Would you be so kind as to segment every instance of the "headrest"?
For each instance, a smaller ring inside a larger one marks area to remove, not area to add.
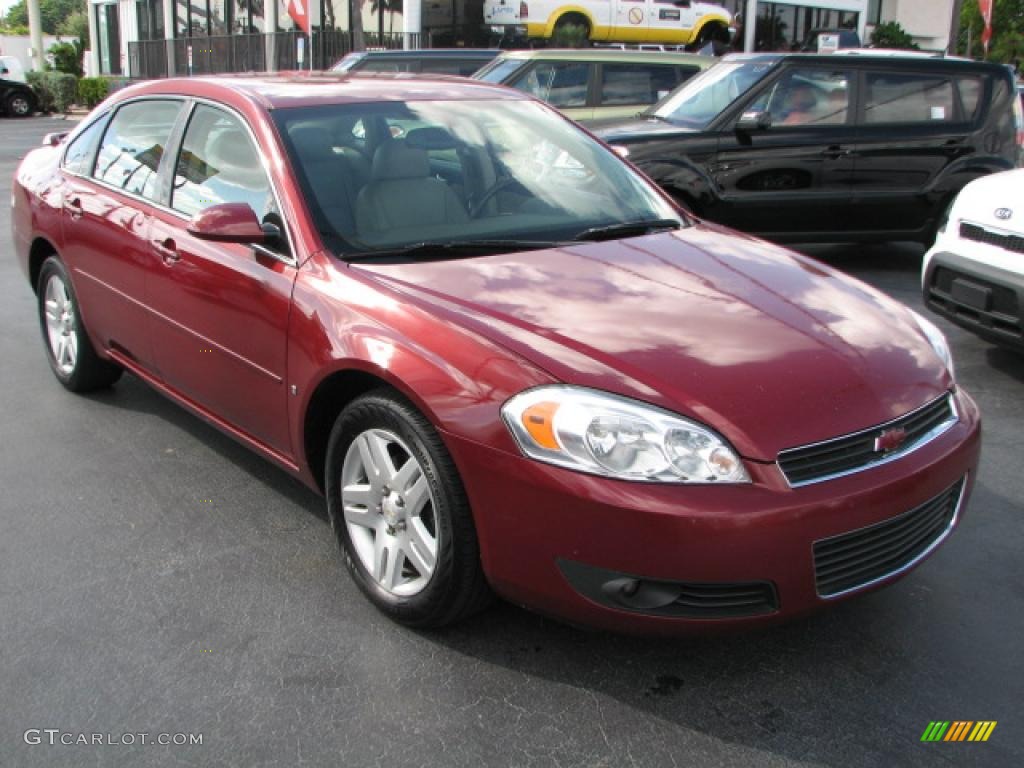
[[[327,129],[319,125],[313,124],[300,124],[290,128],[288,132],[296,151],[304,161],[326,159],[334,156],[333,141]]]
[[[459,146],[459,141],[445,129],[435,126],[413,129],[406,134],[405,141],[407,146],[428,151],[436,151],[454,149]]]
[[[244,131],[233,129],[229,129],[217,134],[208,151],[209,162],[214,167],[222,170],[226,168],[239,168],[250,169],[260,164]]]
[[[430,173],[428,154],[422,149],[408,147],[404,141],[390,140],[382,144],[377,150],[374,156],[372,168],[372,180],[377,181],[428,177]]]

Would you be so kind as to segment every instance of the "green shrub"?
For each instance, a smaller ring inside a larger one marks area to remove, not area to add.
[[[53,57],[53,68],[59,72],[71,74],[77,77],[82,75],[81,59],[82,55],[81,43],[57,42],[48,49],[48,53]]]
[[[91,109],[105,99],[109,92],[110,84],[108,79],[103,77],[86,77],[78,80],[77,103]]]
[[[873,46],[882,48],[918,50],[919,46],[914,41],[912,36],[906,32],[898,22],[892,21],[877,25],[871,35],[870,41]]]
[[[43,112],[59,112],[66,113],[75,102],[77,93],[77,78],[73,75],[56,71],[40,72],[33,71],[26,73],[26,80],[35,93],[38,99],[39,110]]]
[[[556,27],[550,40],[549,46],[559,48],[580,48],[589,46],[589,29],[583,24],[578,24],[570,22],[563,22]]]

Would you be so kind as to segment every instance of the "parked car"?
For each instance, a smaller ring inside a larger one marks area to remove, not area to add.
[[[654,52],[608,49],[588,49],[558,50],[549,49],[504,52],[472,77],[486,82],[508,85],[545,101],[575,120],[585,123],[597,119],[636,115],[640,110],[657,102],[680,84],[714,63],[714,58],[684,53]]]
[[[732,14],[719,4],[681,0],[669,3],[662,0],[579,0],[569,3],[559,0],[483,0],[483,23],[490,27],[493,34],[504,40],[546,40],[556,36],[566,27],[576,27],[583,30],[583,38],[595,42],[608,41],[683,44],[699,47],[711,42],[728,43],[734,31]]]
[[[956,527],[975,478],[980,440],[978,408],[956,381],[948,347],[936,326],[899,303],[813,260],[690,217],[625,161],[552,108],[508,89],[448,79],[262,77],[155,80],[119,90],[62,142],[33,150],[18,168],[12,194],[14,252],[37,300],[44,347],[56,380],[73,393],[109,386],[127,370],[326,496],[328,513],[349,572],[365,595],[387,615],[413,626],[442,626],[480,609],[491,592],[566,620],[622,630],[671,633],[733,623],[752,625],[794,616],[892,581],[927,557]],[[373,158],[364,178],[356,158]]]
[[[1024,206],[1024,170],[1015,170],[981,178],[965,186],[956,199],[934,245],[925,255],[922,274],[924,298],[928,308],[986,340],[1024,352]]]
[[[21,62],[16,56],[6,55],[0,55],[0,79],[15,81],[23,83],[27,83],[27,78]]]
[[[36,111],[38,100],[33,90],[25,82],[15,79],[8,79],[7,75],[0,74],[0,109],[5,115],[13,117],[28,117]]]
[[[629,159],[695,213],[738,229],[785,242],[902,239],[931,244],[942,213],[962,186],[974,178],[1015,167],[1023,139],[1015,127],[1013,85],[1007,70],[1000,65],[945,59],[789,54],[745,54],[728,56],[635,119],[594,125],[594,130],[609,143],[629,151]]]
[[[350,53],[333,66],[331,71],[356,74],[381,72],[394,73],[400,72],[442,74],[469,76],[496,57],[501,51],[497,49],[452,49],[395,50],[367,51]]]

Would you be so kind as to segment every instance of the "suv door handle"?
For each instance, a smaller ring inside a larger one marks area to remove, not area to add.
[[[64,207],[72,220],[78,220],[83,216],[84,212],[81,200],[77,197],[75,197],[65,201]]]
[[[822,151],[821,156],[828,159],[836,159],[853,156],[855,154],[854,150],[836,145],[833,145]]]
[[[158,253],[166,264],[171,264],[180,260],[181,257],[177,250],[173,239],[168,238],[163,240],[152,240],[152,246],[155,252]]]

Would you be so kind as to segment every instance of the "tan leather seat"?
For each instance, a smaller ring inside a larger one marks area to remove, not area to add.
[[[356,223],[358,231],[363,234],[399,229],[466,222],[469,217],[462,203],[447,183],[430,175],[429,159],[426,151],[409,147],[401,140],[390,140],[380,145],[374,156],[370,183],[359,193],[356,205]]]

